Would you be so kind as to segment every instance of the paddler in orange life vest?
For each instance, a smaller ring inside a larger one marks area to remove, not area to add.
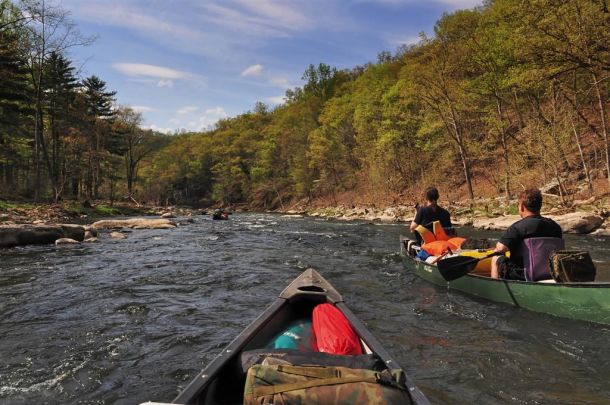
[[[449,212],[438,205],[439,193],[435,187],[429,187],[424,191],[425,205],[423,207],[416,205],[416,215],[411,224],[410,229],[417,237],[419,242],[428,243],[440,239],[447,240],[445,233],[445,229],[452,229],[452,225]]]

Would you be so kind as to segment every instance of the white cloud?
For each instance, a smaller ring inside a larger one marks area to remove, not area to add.
[[[436,0],[436,2],[447,5],[452,6],[456,8],[470,8],[478,6],[482,4],[482,0]]]
[[[438,3],[448,5],[453,7],[451,8],[470,8],[478,6],[482,4],[483,0],[429,0],[433,3]],[[364,3],[372,3],[394,5],[403,5],[412,4],[416,2],[420,2],[420,0],[360,0],[357,2]]]
[[[248,0],[236,0],[234,1],[251,12],[259,15],[266,19],[270,23],[294,30],[308,29],[312,26],[313,22],[299,10],[303,9],[297,4],[290,5],[285,3],[283,4],[269,0],[258,0],[254,1]]]
[[[110,5],[107,1],[96,3],[93,1],[85,3],[79,0],[72,8],[82,17],[94,22],[103,22],[108,25],[126,27],[137,30],[144,31],[152,31],[159,33],[167,34],[186,39],[201,39],[201,32],[187,28],[183,25],[170,23],[165,19],[161,19],[154,16],[145,14],[142,10],[133,9],[120,2],[114,2]]]
[[[136,77],[150,77],[167,80],[178,79],[193,79],[197,77],[197,75],[190,73],[166,67],[146,64],[134,63],[116,63],[111,66],[118,71],[129,76]]]
[[[174,82],[171,80],[165,79],[161,79],[156,83],[157,87],[164,88],[171,88],[174,86]]]
[[[181,115],[185,115],[196,111],[198,110],[198,107],[194,106],[185,106],[177,111],[177,114]]]
[[[289,80],[284,77],[271,77],[269,80],[272,84],[278,87],[287,89],[291,88],[296,86],[291,85],[289,81]]]
[[[153,124],[151,125],[141,127],[144,129],[149,129],[154,131],[159,132],[166,134],[171,134],[175,132],[176,131],[172,128],[169,128],[159,127]]]
[[[286,100],[285,96],[275,96],[273,97],[267,97],[266,100],[271,103],[276,104],[281,104],[285,102]]]
[[[206,11],[202,17],[214,24],[225,29],[225,31],[236,31],[247,34],[247,39],[275,37],[286,37],[295,32],[305,31],[314,27],[314,19],[306,16],[302,11],[303,7],[296,5],[282,4],[268,0],[233,0],[232,3],[227,1],[221,2],[210,2],[203,5]]]
[[[415,35],[417,36],[403,37],[397,37],[399,36],[392,37],[387,40],[390,45],[398,47],[398,46],[405,45],[413,45],[418,43],[421,39],[419,35]]]
[[[263,66],[259,64],[255,64],[250,66],[243,71],[242,70],[241,76],[258,76],[262,75],[263,71]]]
[[[131,109],[136,112],[141,113],[155,111],[155,109],[151,107],[147,106],[143,106],[133,105],[135,106],[130,106]]]
[[[199,118],[196,124],[196,130],[206,130],[210,129],[221,119],[227,118],[228,116],[227,112],[221,107],[216,107],[205,110],[203,115],[199,117]]]

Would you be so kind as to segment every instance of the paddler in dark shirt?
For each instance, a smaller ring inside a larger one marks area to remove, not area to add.
[[[518,280],[525,280],[524,269],[524,261],[523,242],[525,239],[537,237],[549,237],[562,238],[562,231],[560,225],[551,219],[543,217],[539,214],[542,206],[542,195],[539,189],[534,188],[525,190],[519,195],[518,204],[519,214],[522,219],[511,225],[505,232],[495,247],[494,252],[502,253],[510,251],[510,258],[503,256],[496,256],[492,258],[491,273],[491,278],[500,278]]]
[[[410,226],[410,230],[416,234],[420,241],[420,236],[415,230],[420,224],[432,231],[434,222],[439,221],[443,228],[452,228],[452,225],[449,212],[437,204],[439,197],[439,191],[434,187],[428,187],[423,194],[426,201],[424,207],[416,206],[417,212]]]

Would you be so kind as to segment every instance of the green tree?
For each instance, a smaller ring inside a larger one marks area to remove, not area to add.
[[[106,86],[106,82],[94,75],[83,80],[82,85],[85,111],[84,112],[87,118],[88,128],[88,161],[87,174],[85,182],[86,189],[86,193],[89,198],[97,198],[99,194],[99,190],[102,180],[102,163],[106,138],[110,132],[110,124],[114,114],[112,106],[115,99],[116,91],[109,91]]]

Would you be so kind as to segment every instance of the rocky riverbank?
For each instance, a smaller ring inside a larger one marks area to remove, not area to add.
[[[552,198],[545,196],[545,200],[552,200],[544,204],[542,214],[551,218],[558,222],[566,233],[581,234],[593,234],[605,236],[610,236],[610,198],[601,199],[591,198],[587,200],[575,200],[568,206],[553,204]],[[472,226],[479,229],[498,230],[503,230],[520,218],[516,213],[516,200],[507,202],[502,198],[494,199],[477,199],[473,203],[453,202],[443,205],[452,213],[452,221],[459,226]],[[413,206],[397,205],[382,208],[376,207],[347,207],[343,206],[303,209],[295,209],[282,212],[286,215],[305,215],[340,220],[361,220],[373,222],[411,222],[415,213]]]
[[[70,204],[47,205],[43,204],[19,204],[0,201],[0,248],[36,244],[74,244],[82,242],[98,242],[98,235],[116,239],[123,239],[127,236],[121,231],[126,228],[135,229],[170,229],[176,227],[180,224],[172,219],[178,217],[188,217],[198,214],[206,214],[197,210],[186,208],[170,207],[138,207],[130,205],[120,205],[112,206],[101,204],[94,206],[85,206]],[[99,219],[106,217],[116,217],[121,215],[133,216],[137,214],[138,218],[121,219]]]

